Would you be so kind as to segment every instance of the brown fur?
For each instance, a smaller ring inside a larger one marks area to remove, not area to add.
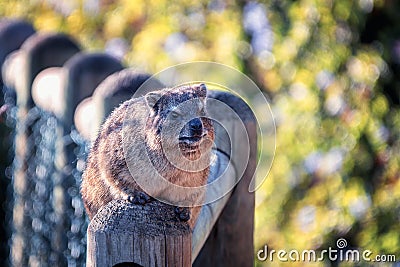
[[[115,110],[104,123],[100,132],[92,147],[88,158],[87,167],[82,178],[81,192],[85,207],[90,219],[95,215],[100,208],[112,200],[121,198],[126,199],[138,192],[145,192],[138,184],[137,179],[145,179],[150,188],[146,191],[150,196],[170,202],[174,201],[189,206],[198,206],[204,198],[204,192],[200,189],[189,195],[159,183],[155,178],[159,174],[174,185],[189,187],[198,187],[206,184],[211,158],[211,148],[214,138],[214,130],[210,119],[205,118],[205,104],[206,90],[205,86],[195,85],[161,90],[139,98],[128,100]],[[204,135],[195,147],[187,147],[185,143],[178,143],[179,136],[190,136],[191,132],[186,123],[192,117],[201,117]],[[191,217],[189,223],[192,228],[199,213],[200,207],[190,207]],[[181,130],[178,137],[173,129],[177,124]],[[186,101],[190,101],[189,105],[181,104]],[[183,164],[186,170],[176,164]],[[171,116],[178,114],[175,118]]]

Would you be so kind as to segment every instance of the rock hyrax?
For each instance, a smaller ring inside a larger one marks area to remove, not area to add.
[[[211,119],[207,118],[206,107],[206,99],[207,89],[204,84],[196,84],[163,89],[159,91],[151,92],[142,97],[128,100],[115,109],[103,125],[91,149],[88,159],[87,166],[82,178],[81,193],[85,207],[90,219],[97,213],[100,208],[112,200],[123,198],[139,204],[144,204],[152,199],[149,196],[159,199],[163,199],[170,203],[182,198],[173,188],[158,185],[154,178],[157,173],[167,181],[176,185],[186,187],[198,187],[206,184],[209,173],[209,167],[212,156],[212,148],[214,137],[214,130]],[[177,218],[184,221],[189,220],[189,225],[193,228],[200,209],[198,205],[204,199],[204,192],[200,190],[193,194],[183,197],[191,200],[198,207],[182,208],[176,207]],[[137,180],[143,179],[150,184],[150,190],[143,190]],[[179,127],[178,131],[174,128]]]

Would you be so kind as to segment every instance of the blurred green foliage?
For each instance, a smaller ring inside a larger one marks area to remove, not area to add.
[[[270,249],[324,249],[336,246],[336,240],[343,236],[348,242],[348,247],[370,249],[375,254],[394,254],[400,259],[400,53],[400,3],[392,0],[277,0],[254,2],[226,0],[201,1],[183,0],[174,2],[163,0],[34,1],[22,0],[16,1],[0,0],[0,16],[13,16],[27,18],[38,30],[65,32],[75,37],[86,50],[107,50],[120,56],[129,66],[153,73],[177,63],[198,60],[212,60],[235,67],[251,77],[269,97],[277,126],[277,146],[274,162],[268,178],[256,195],[256,216],[255,245],[256,251],[267,244]],[[257,262],[256,266],[277,264],[268,262]]]

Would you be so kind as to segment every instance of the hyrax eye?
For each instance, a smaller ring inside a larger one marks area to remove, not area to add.
[[[172,117],[170,118],[177,119],[180,115],[178,112],[172,111],[170,115]]]

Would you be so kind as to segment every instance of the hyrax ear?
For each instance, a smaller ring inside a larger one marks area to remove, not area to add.
[[[161,92],[149,92],[144,96],[147,104],[150,109],[154,109],[155,111],[156,107],[155,108],[157,101],[161,98],[162,94]]]
[[[205,98],[207,94],[207,89],[205,84],[203,83],[197,85],[195,85],[194,88],[199,97],[201,97]]]

